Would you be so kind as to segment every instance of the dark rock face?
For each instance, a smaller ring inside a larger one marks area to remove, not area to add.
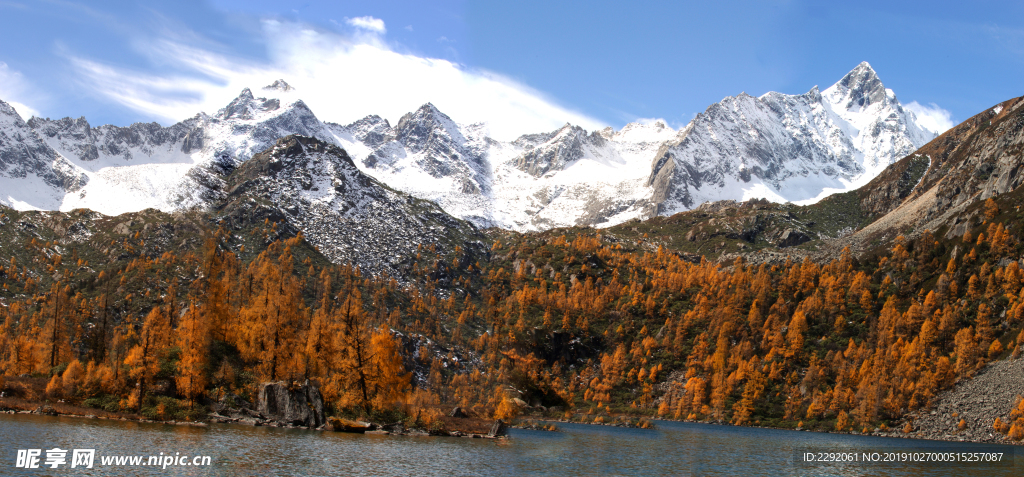
[[[507,427],[505,423],[501,419],[497,419],[492,426],[489,433],[488,432],[488,437],[497,437],[505,435],[507,431]]]
[[[411,151],[417,153],[430,150],[440,156],[451,156],[457,153],[458,143],[465,140],[449,117],[438,110],[432,104],[427,103],[414,112],[408,113],[401,118],[395,128],[395,138]]]
[[[359,140],[372,149],[376,149],[382,147],[389,141],[393,140],[394,132],[391,126],[387,120],[376,115],[370,115],[351,124],[345,127],[346,130],[353,131],[353,135]]]
[[[292,425],[313,428],[321,427],[325,422],[323,398],[317,387],[307,380],[304,384],[296,389],[292,389],[284,381],[263,383],[259,391],[257,405],[257,411],[265,417],[282,425]]]
[[[777,246],[785,248],[799,245],[807,242],[811,240],[809,236],[799,231],[792,229],[786,229],[782,234],[777,244]]]

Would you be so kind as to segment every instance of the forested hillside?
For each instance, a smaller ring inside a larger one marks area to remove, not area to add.
[[[29,400],[63,400],[113,411],[140,412],[150,417],[202,419],[212,403],[234,393],[250,401],[260,382],[319,382],[331,414],[423,420],[458,405],[481,417],[512,417],[523,411],[601,423],[621,413],[757,425],[861,430],[892,425],[989,361],[1020,352],[1024,307],[1022,190],[1016,186],[1022,121],[1019,98],[989,122],[974,121],[953,131],[956,153],[940,161],[910,155],[868,188],[889,192],[883,205],[876,194],[849,194],[811,207],[771,206],[755,201],[714,206],[610,229],[572,228],[533,233],[488,230],[489,251],[472,235],[473,254],[454,242],[450,250],[422,244],[411,255],[390,257],[402,275],[367,274],[352,265],[332,263],[287,220],[227,220],[204,210],[166,214],[150,210],[113,217],[82,210],[67,213],[0,210],[0,373],[5,394]],[[887,221],[917,201],[944,197],[914,188],[923,183],[962,198],[946,212]],[[993,164],[987,175],[965,172],[959,189],[932,169],[963,170],[955,162]],[[1024,418],[997,428],[1016,438],[1024,437]],[[866,232],[871,234],[834,253],[819,253]],[[45,382],[45,391],[32,391],[31,381]],[[774,243],[801,234],[798,243]]]

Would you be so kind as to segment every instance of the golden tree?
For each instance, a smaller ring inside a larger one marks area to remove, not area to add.
[[[176,380],[179,392],[193,404],[196,397],[202,393],[206,385],[206,377],[205,370],[209,348],[209,327],[205,316],[192,303],[178,327],[178,343],[181,353]]]

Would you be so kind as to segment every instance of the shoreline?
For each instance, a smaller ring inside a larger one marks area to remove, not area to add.
[[[206,428],[217,425],[260,427],[328,432],[345,432],[323,428],[310,428],[298,426],[286,426],[258,424],[254,425],[244,422],[220,422],[184,421],[170,420],[164,421],[142,418],[101,416],[94,414],[56,413],[7,408],[0,399],[0,414],[44,415],[54,417],[61,417],[170,425]],[[652,419],[652,421],[661,421],[756,429],[765,429],[826,434],[849,435],[922,440],[924,441],[1019,446],[1024,446],[1024,441],[987,441],[963,439],[946,439],[928,436],[922,433],[882,432],[873,432],[869,433],[824,431],[763,426],[739,426],[723,422],[665,419]],[[509,435],[490,436],[477,433],[465,433],[458,431],[432,432],[425,430],[416,429],[400,432],[384,430],[371,430],[360,433],[367,435],[401,436],[414,437],[457,437],[491,439],[510,439]],[[534,419],[533,422],[547,422],[551,423],[641,429],[646,428],[618,425],[611,423],[595,423],[579,422],[562,419]],[[562,430],[539,429],[518,423],[507,425],[508,428],[549,432],[562,432]],[[652,431],[657,428],[647,428]]]
[[[947,439],[940,437],[930,436],[923,432],[916,431],[908,434],[898,431],[877,431],[866,433],[854,431],[844,432],[798,428],[790,428],[767,426],[758,426],[736,425],[725,422],[704,421],[680,419],[648,418],[653,422],[659,421],[697,424],[755,429],[766,429],[825,434],[848,435],[922,440],[938,442],[966,443],[1015,446],[1024,446],[1024,441],[1013,441],[1008,439],[995,441],[963,439]],[[594,426],[620,427],[624,428],[645,429],[641,427],[634,427],[605,423],[581,422],[563,419],[545,419],[541,418],[534,421],[575,424]],[[656,427],[649,430],[657,430]]]
[[[279,425],[275,424],[214,417],[207,421],[154,420],[139,415],[119,413],[75,406],[80,412],[61,412],[52,407],[52,403],[32,402],[19,403],[35,406],[31,409],[25,409],[23,405],[18,407],[12,407],[7,398],[0,398],[0,414],[47,415],[57,417],[64,417],[197,427],[207,427],[218,424],[305,430],[325,432],[339,432],[324,426],[313,428],[291,425]],[[846,432],[765,426],[740,426],[724,422],[678,419],[650,418],[644,417],[653,423],[660,421],[758,429],[769,429],[799,432],[805,432],[923,440],[937,442],[966,443],[1018,446],[1024,446],[1024,441],[1012,441],[1007,438],[996,440],[969,439],[967,435],[948,437],[935,433],[916,430],[910,433],[899,431],[877,431],[866,433],[854,431]],[[369,435],[385,435],[419,437],[457,437],[491,439],[507,439],[508,435],[492,435],[454,430],[403,429],[399,431],[382,429],[368,430],[364,432],[354,432]],[[564,419],[526,417],[502,425],[509,428],[550,432],[561,432],[561,429],[544,429],[537,425],[544,422],[558,424],[578,424],[582,425],[642,429],[646,428],[612,422],[600,423],[575,421]],[[90,410],[96,412],[87,413],[80,410]],[[996,437],[993,432],[989,437]]]
[[[475,432],[467,432],[456,429],[450,430],[432,430],[416,428],[405,428],[403,425],[401,430],[374,429],[361,432],[337,431],[325,425],[315,428],[292,425],[280,425],[271,421],[233,419],[226,416],[216,416],[203,421],[155,420],[136,414],[118,413],[58,403],[76,408],[75,412],[62,412],[53,407],[53,403],[23,401],[16,403],[10,403],[7,398],[0,398],[0,415],[6,414],[15,415],[19,414],[30,415],[130,422],[207,428],[213,425],[231,425],[326,432],[353,433],[372,435],[385,435],[419,437],[458,437],[488,439],[505,439],[509,437],[502,432],[510,426],[502,422],[498,435]],[[26,409],[26,403],[30,408]]]

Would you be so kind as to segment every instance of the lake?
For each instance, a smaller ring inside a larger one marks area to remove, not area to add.
[[[649,430],[557,423],[562,433],[512,429],[509,439],[496,440],[437,437],[380,436],[230,425],[199,427],[3,413],[0,417],[0,475],[21,475],[286,476],[395,475],[856,475],[860,476],[1019,475],[1024,467],[1024,455],[1014,457],[1015,446],[1006,446],[830,434],[659,421],[657,429]],[[942,458],[975,458],[1003,452],[1003,463],[886,463],[885,458],[902,459],[925,455]],[[102,456],[166,456],[170,466],[102,465]],[[71,468],[73,449],[95,449],[93,468]],[[38,469],[17,468],[19,450],[41,449]],[[66,451],[65,464],[53,469],[45,464],[48,450],[56,447]],[[858,460],[854,462],[805,463],[802,456],[827,457]],[[185,466],[172,464],[191,461],[194,456],[210,456],[210,466]]]

